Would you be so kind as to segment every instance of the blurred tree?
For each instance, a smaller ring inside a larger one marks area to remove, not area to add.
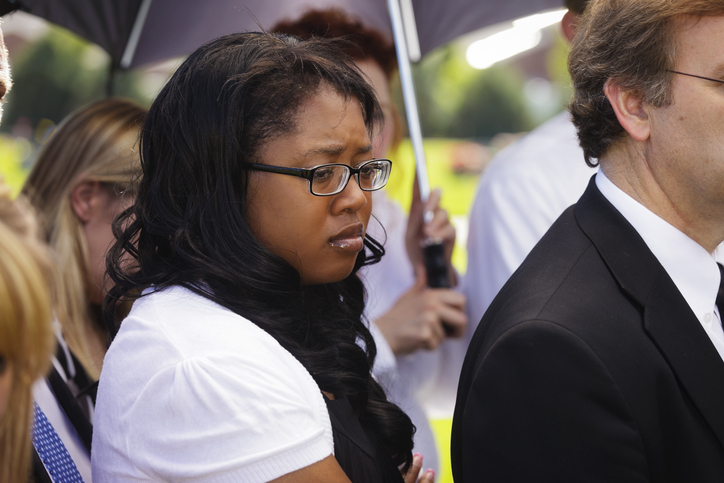
[[[553,46],[549,52],[546,61],[550,79],[552,80],[560,91],[560,96],[563,101],[563,108],[567,105],[572,95],[573,91],[571,80],[567,67],[567,57],[569,46],[567,42],[562,35],[558,35]]]
[[[488,140],[498,133],[514,133],[531,130],[534,126],[526,102],[522,95],[523,80],[514,70],[505,65],[498,64],[488,69],[477,71],[477,75],[472,76],[463,92],[463,100],[457,114],[450,124],[449,137],[470,138]]]
[[[106,96],[109,74],[110,58],[102,49],[59,27],[52,26],[45,36],[22,51],[12,65],[14,86],[6,107],[2,125],[2,131],[12,131],[19,119],[33,131],[42,124],[58,123],[69,113],[83,105]],[[118,76],[115,83],[114,95],[133,98],[141,102],[146,101],[139,88],[138,75],[131,72]]]
[[[523,79],[510,64],[500,64],[484,70],[477,70],[470,67],[460,46],[450,45],[432,52],[413,69],[423,133],[425,137],[471,138],[486,140],[501,132],[519,132],[528,130],[533,127],[527,105],[522,93]],[[402,97],[397,83],[394,98],[404,116]]]

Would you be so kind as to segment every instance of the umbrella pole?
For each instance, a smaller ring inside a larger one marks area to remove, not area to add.
[[[397,55],[400,78],[410,137],[414,153],[418,187],[422,202],[426,202],[430,195],[430,189],[419,114],[410,59],[411,49],[418,60],[420,50],[417,36],[414,13],[412,7],[411,0],[388,0],[388,5],[392,26]],[[431,288],[448,288],[452,286],[444,251],[444,247],[441,241],[428,239],[423,242],[423,251],[428,284]],[[424,223],[430,223],[434,215],[431,211],[425,211],[424,216]],[[444,327],[447,333],[451,332],[450,328]],[[401,6],[405,7],[404,13]]]
[[[396,48],[401,85],[411,143],[413,148],[419,190],[423,202],[429,198],[430,190],[419,114],[409,53],[408,40],[406,36],[406,30],[416,41],[416,32],[414,24],[414,15],[411,9],[411,4],[406,4],[406,19],[408,19],[408,29],[405,28],[400,0],[388,0],[388,7],[392,24],[394,40]],[[413,47],[419,53],[419,45]]]

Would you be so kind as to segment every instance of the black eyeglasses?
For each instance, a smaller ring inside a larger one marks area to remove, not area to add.
[[[354,174],[360,187],[364,191],[374,191],[383,188],[387,183],[391,170],[392,162],[387,159],[372,159],[361,164],[354,168],[344,164],[329,164],[321,165],[311,168],[302,168],[284,167],[250,163],[250,169],[300,177],[307,179],[309,192],[317,196],[330,196],[342,192],[348,184],[350,177]]]
[[[686,76],[702,79],[711,81],[724,84],[724,80],[715,79],[701,76],[692,74],[685,73],[677,71],[671,70],[666,70],[669,72]]]

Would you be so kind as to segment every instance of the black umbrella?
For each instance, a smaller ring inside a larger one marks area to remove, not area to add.
[[[109,53],[115,66],[123,69],[188,54],[206,41],[230,33],[269,27],[281,20],[296,18],[310,8],[338,7],[358,17],[367,24],[384,32],[393,33],[386,0],[105,0],[0,0],[0,15],[16,10],[26,11],[60,25],[97,44]],[[438,46],[466,33],[497,23],[549,9],[561,7],[562,0],[401,0],[403,13],[414,9],[414,17],[419,39],[420,54],[411,53],[413,61]]]
[[[268,28],[281,20],[297,18],[308,9],[338,7],[357,17],[370,26],[393,35],[397,49],[401,81],[411,141],[415,155],[418,184],[423,201],[430,195],[419,119],[410,63],[436,47],[464,34],[493,24],[561,6],[561,0],[397,0],[75,0],[0,0],[0,15],[16,10],[23,10],[62,26],[97,44],[111,55],[113,69],[126,69],[188,54],[207,41],[234,32]],[[446,270],[443,263],[434,263],[434,257],[429,257],[428,276],[432,286],[445,286]],[[427,251],[442,256],[442,247],[432,244]]]

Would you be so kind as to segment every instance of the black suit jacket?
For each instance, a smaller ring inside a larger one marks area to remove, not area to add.
[[[582,198],[561,216],[509,280],[486,312],[471,342],[461,375],[452,429],[452,463],[455,482],[724,482],[724,363],[678,289],[636,231],[601,194],[592,180]]]

